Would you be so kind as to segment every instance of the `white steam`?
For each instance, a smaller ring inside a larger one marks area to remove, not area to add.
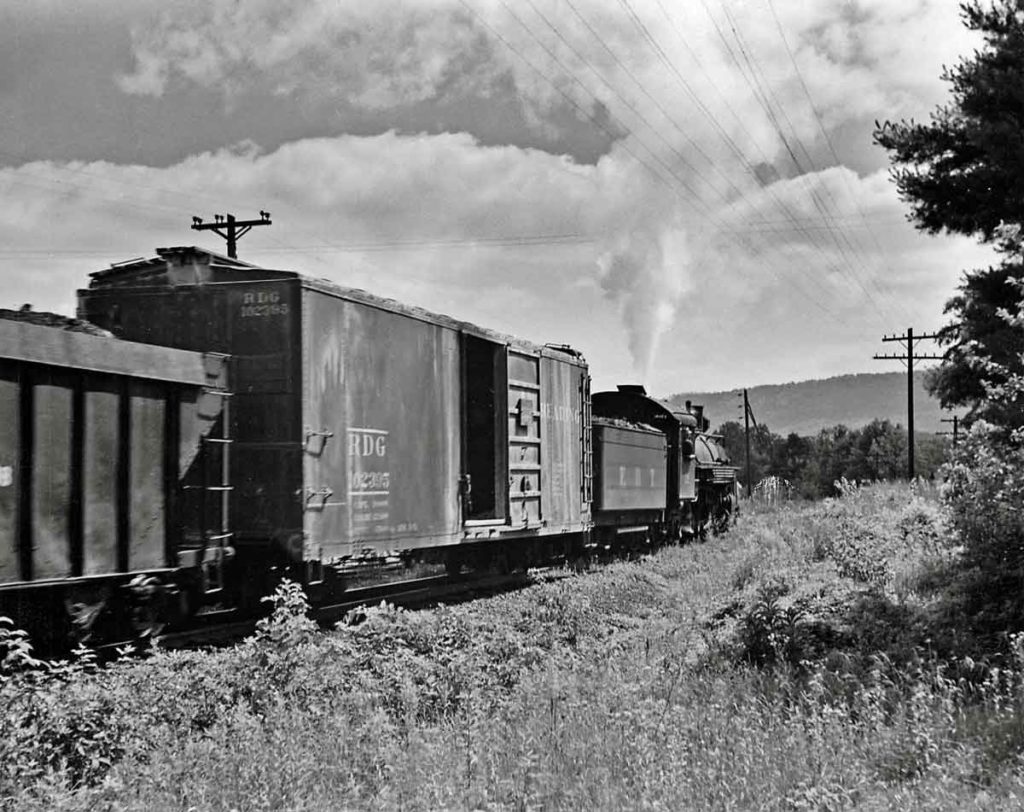
[[[664,227],[660,230],[655,228],[639,228],[617,235],[608,249],[598,260],[602,288],[619,306],[627,332],[629,348],[640,383],[649,381],[661,339],[674,322],[680,300],[692,286],[692,262],[685,233],[678,228]]]

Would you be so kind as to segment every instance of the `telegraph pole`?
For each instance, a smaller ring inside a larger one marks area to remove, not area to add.
[[[749,403],[748,392],[747,388],[742,390],[744,418],[745,444],[745,457],[746,485],[747,497],[750,498],[752,494],[752,475],[751,446],[750,425],[752,421],[756,430],[758,428],[756,421]]]
[[[260,220],[237,220],[233,214],[222,215],[214,214],[215,223],[204,223],[202,219],[193,215],[191,229],[199,231],[208,230],[214,231],[227,241],[227,253],[230,258],[237,258],[237,241],[254,227],[271,225],[270,212],[260,210]]]
[[[752,494],[752,484],[750,438],[750,409],[747,389],[743,389],[744,409],[745,445],[746,457],[746,471],[747,497],[750,498]]]
[[[958,444],[959,422],[958,416],[954,415],[952,419],[941,419],[940,422],[945,423],[952,423],[952,428],[953,448],[956,449]],[[950,432],[941,432],[940,434],[948,435]]]
[[[924,334],[914,337],[913,328],[908,328],[905,335],[883,336],[882,342],[906,341],[906,355],[887,354],[883,355],[876,354],[872,357],[876,360],[900,360],[906,362],[908,373],[908,477],[912,481],[915,476],[915,463],[914,454],[915,450],[914,417],[914,386],[913,375],[915,359],[920,360],[943,360],[941,355],[915,354],[915,341],[928,340],[934,340],[938,338],[938,334]]]

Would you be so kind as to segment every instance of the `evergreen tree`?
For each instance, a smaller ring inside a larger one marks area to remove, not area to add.
[[[943,73],[942,78],[951,84],[951,102],[933,112],[930,123],[907,121],[876,124],[875,141],[891,153],[892,176],[918,227],[934,234],[942,231],[971,235],[992,244],[1006,257],[999,267],[967,272],[956,297],[947,304],[946,311],[954,320],[939,333],[946,350],[945,363],[930,384],[945,407],[970,406],[972,414],[1005,425],[1006,419],[1019,426],[1022,418],[1012,410],[993,415],[987,392],[990,386],[1004,386],[1008,376],[1023,371],[1024,331],[1014,328],[1000,312],[1019,313],[1021,296],[1016,280],[1024,276],[1019,241],[1004,239],[999,225],[1024,222],[1024,4],[1017,0],[997,0],[986,7],[976,0],[961,6],[964,24],[983,36],[984,46]]]

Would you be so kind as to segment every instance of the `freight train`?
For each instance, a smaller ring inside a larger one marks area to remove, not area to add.
[[[331,604],[382,561],[442,565],[450,572],[489,566],[516,567],[602,548],[676,541],[724,528],[737,508],[736,473],[698,406],[676,411],[634,385],[591,395],[588,366],[579,352],[562,345],[538,345],[367,293],[286,271],[266,269],[194,247],[177,247],[93,273],[88,288],[78,291],[78,319],[0,310],[0,611],[45,649],[78,641],[123,640],[212,618],[250,617],[283,574],[300,581],[314,604]]]

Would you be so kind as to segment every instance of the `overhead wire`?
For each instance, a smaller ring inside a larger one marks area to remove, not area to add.
[[[730,148],[748,171],[756,176],[756,171],[732,138],[722,128],[718,121],[703,103],[650,31],[627,0],[620,0],[620,4],[626,9],[633,21],[659,58],[683,86],[690,96],[698,102],[698,108],[719,131]],[[666,10],[661,0],[657,0],[660,11],[675,32],[678,39],[707,78],[709,83],[721,99],[751,143],[760,154],[763,162],[768,165],[772,163],[724,95],[710,76],[680,30],[675,20]],[[723,42],[737,70],[742,74],[742,69],[706,3],[702,0],[702,5]],[[802,235],[812,244],[821,249],[821,255],[830,270],[841,273],[839,266],[829,260],[824,253],[824,245],[813,238],[810,230],[798,228]],[[768,183],[767,188],[781,209],[795,226],[801,222],[787,205],[774,192],[772,185]],[[840,244],[840,254],[844,253]]]
[[[755,98],[762,107],[791,157],[798,172],[804,173],[793,148],[782,129],[763,90],[759,90],[756,83],[744,70],[739,58],[705,0],[701,0],[702,7],[715,30],[729,58],[738,72],[754,93]],[[679,40],[695,60],[700,70],[708,77],[710,86],[720,97],[738,125],[762,155],[763,160],[768,160],[740,117],[710,76],[683,36],[674,18],[669,15],[662,2],[658,0],[659,7],[663,15],[673,28]],[[856,273],[834,226],[829,225],[830,218],[818,198],[814,203],[826,225],[826,230],[850,269],[849,280],[860,288],[871,303],[875,313],[882,319],[881,307]],[[740,35],[730,16],[730,24],[737,37],[737,45],[745,51]],[[831,270],[842,274],[840,265],[830,264]],[[754,77],[754,67],[748,62],[748,69]],[[744,58],[749,59],[744,52]]]
[[[483,24],[536,72],[541,76],[564,98],[613,140],[618,141],[629,154],[636,159],[664,185],[679,197],[682,202],[699,214],[702,207],[705,217],[711,217],[711,212],[694,188],[641,139],[636,139],[650,157],[671,175],[692,197],[687,198],[679,194],[678,190],[663,174],[637,155],[628,144],[621,141],[620,135],[633,135],[632,130],[613,113],[609,111],[608,116],[619,128],[622,132],[616,133],[600,121],[597,116],[587,110],[570,95],[563,90],[545,73],[530,62],[504,37],[485,21],[478,17]],[[581,80],[559,60],[556,54],[542,42],[504,0],[498,0],[508,13],[534,40],[571,81],[580,86],[592,100],[598,101]]]
[[[685,179],[680,177],[671,167],[667,166],[647,143],[609,111],[608,115],[625,134],[632,137],[687,190],[703,206],[705,219],[717,228],[722,229],[722,225]],[[584,108],[527,58],[504,37],[484,20],[476,15],[482,24],[487,28],[527,65],[550,84],[562,96],[610,136],[613,135],[606,126]],[[536,34],[505,2],[501,1],[506,10],[562,71],[594,101],[599,103],[598,99],[574,73],[564,65],[554,52],[542,42]],[[643,160],[638,159],[642,165],[679,197],[681,201],[695,211],[699,216],[702,212],[694,200],[682,196],[665,177]],[[820,309],[833,316],[842,319],[816,298],[807,294],[801,287],[795,287],[799,292]],[[626,142],[619,142],[634,159],[639,158]],[[751,246],[751,253],[757,255],[756,247]],[[776,271],[770,269],[781,280]],[[739,240],[746,241],[742,235]]]
[[[596,241],[593,236],[576,232],[557,234],[470,235],[448,238],[430,236],[404,239],[354,242],[321,241],[297,246],[268,235],[264,238],[278,247],[261,247],[261,252],[269,254],[310,254],[314,260],[326,264],[320,253],[347,253],[366,254],[393,251],[474,247],[500,247],[521,248],[587,244]],[[0,179],[37,189],[49,189],[53,185],[81,192],[85,187],[65,178],[40,175],[22,170],[9,170],[5,179],[0,169]],[[0,256],[9,257],[80,256],[110,256],[109,251],[83,249],[75,250],[53,249],[0,249]],[[108,184],[127,186],[138,193],[139,183],[88,170],[89,163],[83,162],[81,166],[63,166],[65,174],[83,176]],[[222,197],[147,183],[144,189],[165,195],[183,197],[194,203],[196,199],[205,199],[222,207],[226,202]],[[180,214],[181,206],[136,198],[130,201],[132,208]],[[117,204],[129,202],[124,195],[103,194],[93,185],[88,187],[89,194],[95,199]],[[0,154],[11,155],[8,151],[0,149]]]
[[[835,164],[842,167],[842,162],[839,157],[820,113],[813,99],[780,20],[772,0],[765,0],[767,4],[784,47],[814,118],[828,150]],[[846,172],[839,172],[840,177],[861,220],[867,225],[867,218],[856,193],[848,177]],[[882,261],[885,253],[873,230],[867,227],[867,233],[870,237],[880,261]],[[909,319],[909,312],[900,303],[900,310]]]
[[[687,96],[724,141],[744,170],[760,183],[757,171],[747,158],[743,150],[736,143],[679,70],[632,6],[628,0],[618,0],[643,38],[659,60],[681,85]],[[763,191],[777,210],[787,217],[794,230],[804,238],[803,245],[810,250],[816,252],[826,268],[832,264],[820,239],[816,239],[814,232],[805,229],[788,204],[782,198],[772,184],[763,184]],[[818,274],[798,264],[794,268],[828,296],[832,295]],[[771,161],[761,152],[764,165],[771,165]],[[754,146],[758,146],[752,138]],[[783,251],[782,247],[775,250]]]
[[[191,203],[197,199],[210,201],[219,207],[232,208],[233,204],[226,201],[223,197],[197,191],[190,187],[188,191],[177,188],[160,187],[147,182],[145,189],[167,195],[185,198]],[[91,164],[83,161],[81,166],[64,165],[64,169],[68,175],[79,175],[98,180],[102,183],[126,186],[138,193],[140,188],[138,183],[87,170]],[[78,190],[86,188],[63,178],[37,175],[20,168],[20,175],[7,177],[8,181],[37,188],[49,188],[26,180],[25,176],[43,183],[69,187]],[[137,196],[130,200],[132,208],[181,213],[181,207],[142,199]],[[94,186],[89,186],[88,191],[93,198],[117,204],[127,203],[125,195],[113,196],[98,193]],[[284,248],[289,248],[288,244],[272,235],[265,235],[264,239]],[[8,151],[0,150],[0,154],[12,155]]]
[[[647,98],[685,141],[729,187],[735,197],[754,207],[746,192],[724,173],[716,162],[676,119],[674,115],[648,90],[644,82],[640,81],[626,63],[622,61],[601,35],[579,10],[572,0],[564,0],[576,17],[619,68],[633,83],[636,88]],[[532,0],[527,0],[543,20],[556,34],[591,71],[663,141],[675,154],[713,189],[713,185],[708,182],[699,171],[642,113],[638,108],[627,99],[581,54],[566,40],[564,36],[550,20],[537,9]],[[792,222],[799,222],[799,218],[793,217]],[[729,203],[728,199],[723,196],[724,202]]]
[[[726,181],[739,199],[743,200],[751,209],[756,208],[743,190],[721,171],[717,164],[689,134],[664,105],[648,91],[646,86],[618,56],[594,27],[571,0],[564,0],[576,17],[624,74],[629,77],[638,90],[644,95],[697,153],[707,161],[714,171]],[[783,209],[783,213],[789,215],[789,223],[793,230],[800,233],[811,242],[808,226],[802,226],[802,220],[787,209]],[[817,277],[813,275],[809,277],[818,289],[825,290]],[[743,159],[742,151],[733,143],[734,153]],[[692,92],[690,97],[699,105],[701,100]],[[779,197],[775,197],[776,208],[781,210]],[[707,117],[714,117],[705,107],[704,112]],[[771,232],[775,229],[756,229]],[[753,174],[753,168],[748,165],[748,170]],[[784,229],[777,233],[786,233]],[[785,221],[774,221],[781,224]]]
[[[700,97],[680,71],[628,0],[619,0],[619,2],[655,55],[677,81],[694,104],[723,140],[732,153],[748,173],[757,180],[758,175],[756,170],[740,147],[724,128],[721,123]],[[823,243],[815,238],[812,232],[801,229],[793,211],[779,195],[772,184],[765,184],[764,189],[775,205],[794,225],[806,239],[806,244],[816,250],[827,268],[831,264]],[[742,131],[746,134],[754,148],[759,152],[763,163],[770,166],[772,162],[749,132],[726,100],[726,105],[740,123]],[[685,48],[693,55],[692,49],[676,28],[677,35],[681,40]],[[662,6],[663,13],[667,13]]]
[[[722,8],[749,74],[744,77],[786,149],[799,176],[805,175],[808,171],[801,163],[791,142],[792,137],[813,171],[817,171],[812,158],[791,120],[772,89],[751,50],[748,46],[727,4],[723,3]],[[859,261],[867,279],[871,280],[871,275],[865,266],[863,258],[853,246],[844,231],[833,226],[827,207],[815,188],[811,187],[811,200],[827,228],[829,235],[834,241],[849,269],[851,278],[867,297],[880,316],[882,306],[856,272],[854,260],[849,256],[852,252]],[[839,208],[827,184],[824,188],[834,207]],[[779,115],[783,118],[790,131],[790,138],[784,131]]]
[[[280,246],[279,249],[263,249],[275,252],[313,252],[319,250],[330,250],[355,252],[360,251],[387,250],[404,250],[417,247],[447,247],[459,245],[514,245],[555,244],[562,241],[558,235],[523,235],[501,238],[489,237],[479,238],[437,239],[409,240],[397,240],[372,243],[349,244],[328,242],[321,240],[321,244],[317,245],[307,244],[303,247],[290,246],[276,239],[271,235],[267,235],[263,238]],[[697,200],[701,197],[685,185],[685,179],[680,177],[670,166],[660,159],[656,151],[651,149],[645,142],[627,129],[626,131],[648,152],[650,158],[646,160],[634,152],[628,144],[622,144],[623,149],[655,176],[675,191],[678,196],[678,191],[674,189],[676,183],[684,186]],[[83,164],[83,166],[70,171],[98,177],[107,183],[120,183],[130,186],[135,186],[132,182],[85,171],[88,164]],[[177,211],[176,207],[154,201],[137,201],[134,205],[161,211]],[[187,193],[179,189],[164,191],[186,197],[192,202],[198,197],[213,200],[216,199],[209,195],[198,194],[191,188]],[[742,192],[709,158],[708,163],[712,165],[716,174],[725,179],[735,191],[739,191],[741,198],[749,204],[749,200],[743,196]],[[793,217],[788,220],[793,229],[807,233],[812,227],[802,224],[801,218]],[[579,105],[573,105],[581,112],[587,115],[595,125],[600,127],[599,122],[594,121],[594,117]],[[515,48],[491,27],[490,31],[500,39],[515,52]],[[594,73],[620,98],[624,98],[601,76],[599,72]],[[663,167],[672,175],[672,181],[658,170],[654,162]],[[656,127],[651,126],[651,131],[655,133],[667,144],[671,144],[660,132]],[[720,228],[725,233],[729,233],[728,228],[714,218],[711,222]],[[609,137],[618,140],[620,134],[614,133],[608,128],[602,128]],[[106,199],[119,203],[123,201],[123,197],[107,197]],[[38,178],[46,183],[63,183],[59,180]],[[702,177],[703,182],[711,189],[716,189],[706,178]],[[703,213],[706,219],[714,216],[708,208]],[[692,200],[687,200],[687,204],[692,208],[697,209]],[[569,94],[561,93],[569,102],[573,101]],[[688,168],[695,172],[699,171],[691,164],[687,163]],[[684,157],[677,149],[673,149],[677,156]],[[521,54],[517,54],[522,60],[529,62]],[[585,92],[589,92],[585,85],[580,83]],[[219,203],[223,202],[223,197],[216,197]],[[673,119],[672,124],[681,130],[679,126]],[[579,16],[578,9],[573,8],[574,12]],[[531,6],[536,12],[536,8],[531,2]],[[562,92],[555,84],[551,85]],[[634,111],[639,112],[637,108],[633,106]],[[606,44],[602,42],[602,46],[607,48]],[[24,182],[19,179],[14,182]],[[700,153],[707,159],[706,154]],[[159,189],[151,186],[148,188]],[[543,76],[543,72],[538,72]]]

